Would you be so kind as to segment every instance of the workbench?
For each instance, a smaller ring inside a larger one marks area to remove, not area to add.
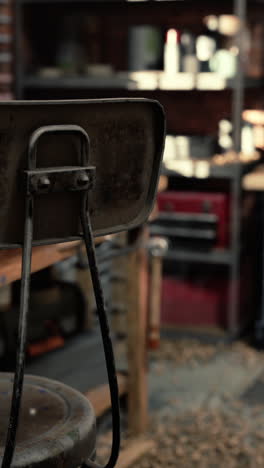
[[[69,257],[76,253],[79,242],[73,242],[53,245],[49,245],[33,248],[32,263],[32,267],[31,269],[32,273],[48,267]],[[4,250],[0,251],[0,287],[11,283],[21,278],[21,249],[11,249],[9,250]]]

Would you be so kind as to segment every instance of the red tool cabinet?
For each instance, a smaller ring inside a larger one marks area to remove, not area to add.
[[[229,195],[225,193],[199,192],[186,192],[167,191],[159,194],[158,197],[158,208],[161,213],[174,213],[190,215],[187,222],[191,223],[193,231],[195,231],[195,224],[200,230],[203,224],[208,226],[208,222],[203,215],[208,214],[215,215],[214,221],[216,232],[216,238],[214,247],[225,248],[229,245],[229,222],[230,204]],[[171,222],[176,223],[175,219]],[[193,220],[191,216],[193,213]]]
[[[162,283],[161,318],[162,324],[167,325],[167,324],[181,326],[221,326],[225,327],[226,323],[227,308],[226,293],[227,288],[225,282],[212,279],[202,284],[194,281],[181,279],[170,276],[164,276]]]

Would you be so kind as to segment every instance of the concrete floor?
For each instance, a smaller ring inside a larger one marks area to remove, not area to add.
[[[176,355],[167,360],[158,353],[152,353],[149,362],[149,406],[151,411],[159,411],[160,415],[168,416],[173,413],[185,411],[189,409],[196,409],[206,404],[210,406],[218,406],[227,398],[237,398],[245,394],[251,401],[255,399],[264,404],[264,386],[262,391],[257,388],[262,388],[259,382],[264,374],[264,354],[249,348],[245,345],[237,346],[220,346],[216,343],[209,346],[215,346],[215,352],[205,360],[201,361],[193,359],[179,364]],[[91,333],[83,333],[74,338],[68,340],[64,348],[54,351],[30,361],[26,367],[26,372],[31,374],[40,375],[63,382],[81,391],[85,391],[107,382],[103,352],[99,330],[95,330]],[[126,371],[126,364],[125,353],[118,351],[117,358],[117,369]],[[186,340],[186,347],[190,346],[190,340]],[[209,345],[203,342],[200,347]],[[170,340],[173,344],[173,337],[169,336]],[[174,337],[175,343],[180,339]],[[256,390],[250,392],[251,387]],[[175,347],[175,353],[179,352]],[[183,347],[185,342],[183,338]]]
[[[80,334],[73,338],[67,340],[63,348],[53,351],[29,361],[26,366],[26,373],[36,375],[40,375],[52,379],[60,381],[82,392],[85,392],[107,382],[103,352],[99,331],[96,328],[93,332]]]
[[[264,353],[257,351],[243,343],[236,343],[232,345],[214,344],[212,339],[202,343],[192,342],[190,338],[181,340],[174,337],[167,348],[163,339],[160,351],[150,353],[148,382],[149,398],[149,428],[146,436],[154,441],[155,448],[135,463],[132,468],[160,468],[160,466],[186,468],[260,468],[264,467]],[[111,431],[111,421],[108,413],[99,426],[99,434],[97,446],[97,452],[101,463],[105,462],[110,451]],[[122,412],[123,438],[126,434],[126,412]],[[130,441],[124,440],[124,447]]]
[[[264,355],[243,345],[239,346],[221,346],[212,357],[205,361],[178,365],[172,360],[151,359],[149,378],[149,405],[151,411],[158,412],[160,417],[169,417],[190,410],[196,410],[203,407],[218,408],[225,405],[228,400],[241,398],[253,404],[264,404],[264,384],[262,380],[264,376]]]

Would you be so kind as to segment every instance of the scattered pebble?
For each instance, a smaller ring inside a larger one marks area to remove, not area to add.
[[[263,423],[261,430],[255,427],[253,413],[249,421],[245,419],[245,415],[241,414],[236,406],[223,410],[213,411],[206,409],[187,413],[172,420],[157,431],[153,420],[151,424],[152,430],[150,434],[156,442],[158,458],[155,453],[146,455],[131,468],[160,468],[160,466],[174,466],[178,468],[211,468],[215,467],[252,468],[264,466],[264,446],[263,442],[264,432],[264,406],[262,407]]]
[[[218,468],[222,467],[235,468],[255,468],[264,467],[264,394],[262,403],[251,407],[245,400],[234,398],[227,391],[219,404],[213,400],[204,402],[201,408],[183,413],[178,413],[176,408],[182,404],[179,398],[171,398],[164,404],[171,408],[172,413],[168,419],[161,417],[162,411],[157,411],[150,416],[149,432],[145,435],[155,441],[155,448],[139,460],[130,468],[158,468],[162,467],[193,468]],[[150,353],[151,357],[156,362],[151,372],[156,372],[161,378],[167,365],[175,364],[175,367],[185,365],[193,367],[201,366],[214,358],[218,353],[227,351],[232,360],[235,369],[236,363],[250,369],[264,360],[264,353],[255,350],[244,343],[238,342],[231,345],[218,344],[214,345],[202,343],[198,340],[183,339],[173,341],[163,340],[160,349]],[[99,435],[97,447],[98,461],[104,464],[109,454],[111,447],[111,433]],[[123,437],[122,444],[123,449],[129,444],[129,438]],[[177,384],[177,374],[174,378]]]

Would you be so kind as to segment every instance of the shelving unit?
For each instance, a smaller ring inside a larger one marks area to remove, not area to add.
[[[132,87],[133,83],[132,80],[126,79],[118,78],[114,76],[113,78],[109,77],[106,79],[102,78],[84,77],[83,76],[73,77],[44,78],[36,76],[29,76],[31,75],[25,77],[23,81],[25,89],[82,89],[105,89],[106,87],[110,89],[121,89],[128,90],[129,81]]]
[[[170,252],[166,253],[165,258],[167,260],[171,260],[187,262],[198,263],[214,264],[221,265],[228,265],[230,266],[232,262],[232,258],[230,250],[220,249],[213,249],[208,252],[200,252],[188,250],[180,250],[172,249]]]
[[[198,34],[204,30],[204,18],[208,15],[235,14],[243,24],[247,16],[248,21],[254,23],[263,12],[263,2],[255,0],[225,0],[217,2],[189,0],[161,1],[149,0],[137,2],[106,0],[102,1],[72,0],[16,0],[16,97],[26,99],[48,99],[118,97],[135,97],[142,96],[159,100],[164,107],[167,118],[167,129],[169,133],[188,134],[216,134],[219,120],[232,116],[234,132],[234,151],[240,153],[241,114],[243,107],[252,108],[260,106],[264,99],[262,95],[263,79],[250,79],[244,82],[240,54],[239,67],[236,77],[224,90],[200,90],[132,89],[133,83],[124,78],[111,75],[106,78],[89,76],[84,74],[73,76],[60,76],[52,78],[46,78],[38,74],[23,62],[22,44],[23,30],[28,31],[27,42],[35,47],[35,56],[44,58],[44,63],[35,63],[35,69],[40,65],[52,65],[51,57],[56,45],[56,25],[63,9],[63,14],[79,11],[86,17],[99,18],[99,31],[91,33],[87,40],[91,44],[98,44],[101,48],[102,63],[113,63],[115,72],[123,71],[126,64],[128,27],[132,25],[160,25],[164,30],[171,27],[190,30]],[[239,270],[240,244],[240,209],[241,177],[244,172],[250,169],[250,165],[232,164],[227,168],[214,165],[210,167],[208,178],[215,180],[223,180],[228,183],[232,201],[231,214],[231,235],[229,248],[222,251],[214,249],[207,252],[192,252],[176,250],[167,254],[172,260],[226,265],[229,269],[230,286],[229,291],[229,299],[228,328],[231,333],[236,333],[238,329],[238,309],[236,285]],[[236,45],[240,51],[242,42],[241,33],[236,36]],[[173,171],[167,170],[163,173],[170,177],[182,177]],[[44,47],[48,52],[43,55]]]
[[[207,165],[206,169],[208,170],[208,174],[205,178],[232,180],[235,175],[235,169],[239,166],[239,173],[242,175],[247,173],[251,171],[255,166],[259,164],[259,160],[257,159],[249,163],[228,163],[221,165],[215,164],[205,161],[206,166]],[[172,176],[185,177],[179,170],[175,170],[164,167],[162,173],[168,177]],[[195,167],[199,160],[193,160],[194,172],[196,171]]]

